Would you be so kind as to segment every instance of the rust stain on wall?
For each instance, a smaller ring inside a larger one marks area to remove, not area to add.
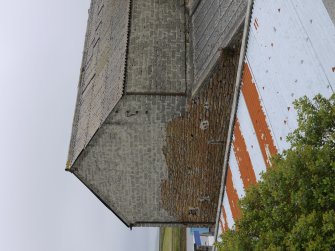
[[[224,232],[225,230],[225,229],[221,220],[219,220],[220,228],[221,226],[221,231]]]
[[[188,100],[187,110],[184,115],[169,122],[166,129],[166,148],[164,149],[168,170],[168,179],[162,181],[161,187],[162,199],[162,207],[183,222],[195,222],[214,223],[216,215],[217,205],[220,189],[225,147],[229,122],[239,55],[238,51],[228,50],[224,50],[217,66],[210,78],[208,82],[204,84],[198,95]]]
[[[236,220],[240,218],[241,214],[240,209],[238,203],[239,200],[237,192],[233,186],[232,175],[230,168],[229,166],[228,168],[226,186],[226,188],[228,199],[232,213],[234,220]]]
[[[234,129],[233,150],[235,154],[239,169],[241,174],[241,178],[243,182],[244,188],[246,188],[251,184],[255,184],[256,182],[256,178],[252,165],[249,153],[248,154],[246,143],[241,131],[239,122],[237,118],[236,119]]]
[[[269,155],[273,155],[277,154],[277,149],[274,143],[270,130],[266,121],[266,116],[262,108],[259,95],[255,85],[252,81],[252,76],[248,64],[245,64],[243,76],[242,81],[243,82],[242,89],[243,96],[246,102],[247,108],[249,112],[256,134],[261,150],[263,158],[268,169],[271,166],[270,157]]]
[[[228,228],[227,217],[225,210],[225,209],[221,204],[221,211],[223,212],[221,212],[223,216],[224,221],[223,228],[225,230],[229,229]]]

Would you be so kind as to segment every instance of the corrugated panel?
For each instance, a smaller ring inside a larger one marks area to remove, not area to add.
[[[256,0],[254,6],[242,81],[241,91],[231,147],[227,177],[225,190],[218,227],[218,234],[222,233],[227,227],[232,228],[240,213],[236,207],[237,199],[243,197],[246,187],[260,180],[261,173],[271,166],[270,156],[288,148],[289,144],[285,137],[297,127],[297,114],[292,104],[294,100],[305,95],[311,98],[320,93],[328,98],[334,92],[335,84],[335,28],[322,1],[306,0],[276,1]]]

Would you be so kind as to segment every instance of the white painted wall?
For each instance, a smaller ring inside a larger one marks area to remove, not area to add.
[[[265,121],[272,137],[273,142],[279,153],[288,148],[290,144],[285,140],[288,134],[297,128],[297,114],[293,106],[293,101],[305,95],[310,98],[319,93],[327,97],[334,93],[335,87],[335,26],[330,16],[329,4],[327,10],[322,0],[275,0],[271,1],[265,0],[255,0],[250,26],[248,44],[245,62],[252,75],[252,79],[260,100],[256,100],[261,106],[261,111],[265,116]],[[246,99],[246,94],[241,92],[238,105],[237,118],[239,122],[242,135],[246,145],[246,150],[250,158],[253,170],[258,182],[261,178],[260,173],[266,171],[266,164],[261,151],[264,143],[260,142],[257,136],[252,119]],[[243,197],[245,188],[242,181],[241,172],[244,168],[231,149],[229,163],[232,174],[232,183],[239,198]],[[221,212],[220,222],[227,222],[229,228],[233,227],[234,221],[226,191],[223,200],[223,206],[226,216]],[[222,231],[221,226],[217,223],[219,235]]]

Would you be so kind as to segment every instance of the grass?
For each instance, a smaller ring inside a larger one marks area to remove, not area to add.
[[[167,227],[163,227],[161,228],[160,229],[160,251],[186,251],[186,228],[177,228]]]

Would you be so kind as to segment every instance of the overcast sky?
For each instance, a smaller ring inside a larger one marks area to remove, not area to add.
[[[137,229],[130,231],[72,175],[64,171],[69,143],[86,26],[88,16],[89,0],[0,0],[0,145],[0,250],[9,251],[90,251],[121,250],[152,251],[157,250],[158,229]]]

